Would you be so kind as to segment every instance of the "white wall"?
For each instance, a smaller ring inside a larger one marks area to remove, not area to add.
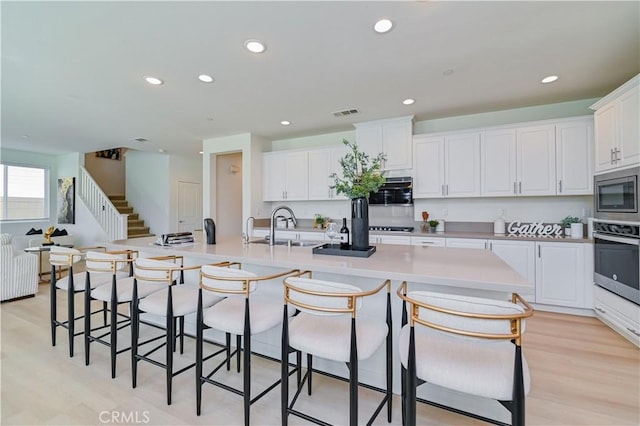
[[[126,187],[126,148],[123,148],[124,151],[120,160],[115,160],[104,158],[96,157],[95,152],[86,153],[84,156],[84,166],[106,195],[126,195],[125,191]]]
[[[234,235],[239,235],[243,233],[242,210],[242,185],[243,181],[242,154],[238,153],[220,154],[216,155],[216,213],[217,235],[221,236]]]
[[[150,232],[157,235],[172,232],[170,217],[171,202],[170,195],[170,156],[165,154],[159,154],[129,150],[126,154],[126,172],[127,176],[126,193],[128,203],[140,216],[150,228]]]

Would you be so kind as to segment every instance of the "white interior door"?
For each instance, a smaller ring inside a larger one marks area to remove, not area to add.
[[[179,232],[191,232],[197,229],[202,229],[202,220],[201,216],[202,212],[202,203],[201,194],[202,192],[200,183],[178,181],[178,228]]]

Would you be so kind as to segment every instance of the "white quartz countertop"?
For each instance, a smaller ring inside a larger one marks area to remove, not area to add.
[[[368,258],[360,258],[314,254],[311,247],[270,246],[265,244],[243,244],[241,237],[228,237],[218,238],[216,245],[209,245],[202,242],[202,234],[195,233],[196,242],[180,246],[164,247],[152,244],[156,238],[150,237],[115,241],[107,245],[112,249],[128,248],[140,251],[142,256],[150,256],[169,253],[182,255],[188,259],[195,259],[203,263],[226,260],[273,267],[308,269],[312,271],[373,278],[491,291],[530,293],[534,287],[490,250],[393,245],[378,245],[375,253]]]

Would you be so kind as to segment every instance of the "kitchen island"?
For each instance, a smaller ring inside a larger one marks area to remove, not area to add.
[[[142,257],[175,254],[184,256],[186,265],[196,265],[226,260],[241,262],[244,269],[249,270],[261,275],[289,269],[312,270],[314,278],[351,283],[363,289],[372,289],[388,278],[392,281],[392,305],[394,346],[398,341],[398,337],[401,326],[401,303],[395,292],[402,281],[408,281],[410,289],[420,289],[450,293],[480,296],[506,300],[513,291],[525,295],[534,293],[534,287],[496,255],[490,251],[459,248],[383,245],[377,246],[377,251],[368,258],[360,258],[314,254],[311,247],[294,247],[253,243],[245,244],[240,237],[219,238],[216,245],[207,245],[198,232],[193,243],[169,247],[154,245],[154,238],[140,238],[116,241],[108,244],[109,249],[136,249]],[[458,394],[452,395],[444,390],[421,387],[422,395],[441,402],[469,408],[476,407],[484,415],[499,417],[504,414],[501,407],[485,407],[485,403]],[[373,356],[360,364],[360,381],[380,388],[384,387],[384,347]],[[252,350],[276,358],[280,359],[280,328],[252,337]],[[362,315],[385,315],[386,294],[379,294],[364,300]],[[275,302],[283,300],[282,279],[262,284],[257,291],[274,298]],[[344,364],[314,359],[314,368],[346,377],[348,372]],[[394,393],[400,393],[400,364],[394,347]],[[224,342],[224,336],[207,329],[208,339]],[[188,331],[194,327],[193,314],[187,318]],[[196,282],[197,276],[187,276],[187,281]]]

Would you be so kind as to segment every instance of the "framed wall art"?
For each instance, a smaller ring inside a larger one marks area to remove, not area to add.
[[[60,224],[75,224],[75,177],[58,178],[57,197],[57,205],[58,209],[57,216],[57,222]]]

